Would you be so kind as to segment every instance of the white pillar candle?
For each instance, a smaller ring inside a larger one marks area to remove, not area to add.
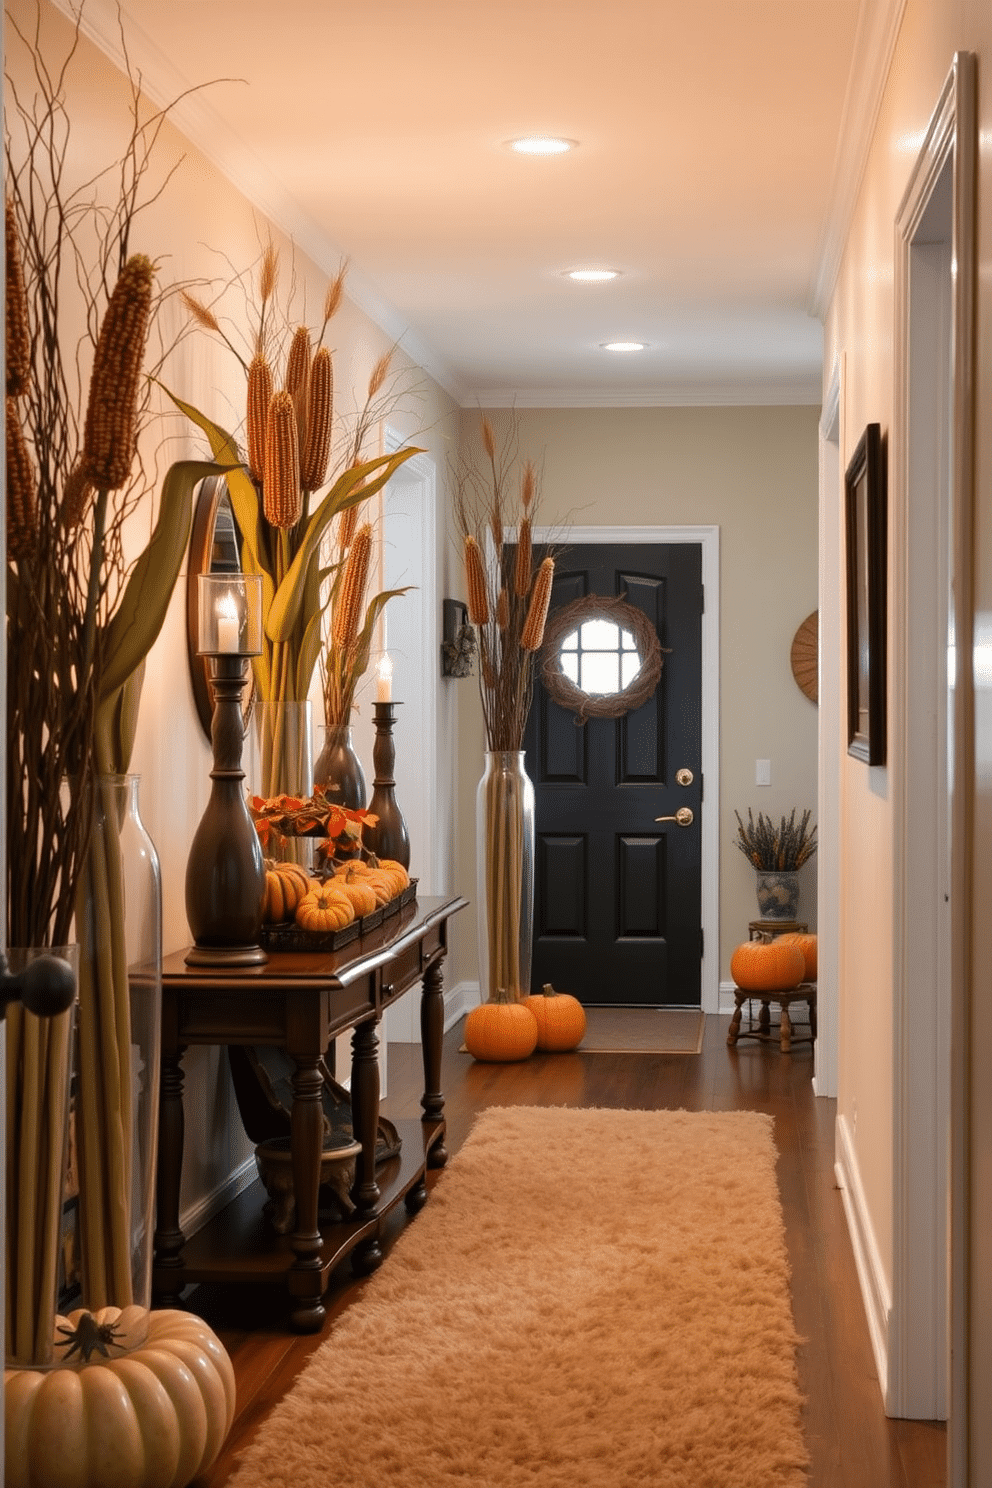
[[[379,661],[377,669],[377,701],[381,703],[387,703],[391,701],[392,663],[387,653],[383,653]]]
[[[239,651],[239,637],[240,625],[235,603],[231,594],[226,594],[218,601],[216,614],[217,628],[217,648],[220,653],[235,654]]]

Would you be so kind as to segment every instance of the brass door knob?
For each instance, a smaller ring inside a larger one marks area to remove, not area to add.
[[[694,814],[691,808],[683,806],[673,815],[664,816],[654,819],[657,822],[675,821],[679,827],[687,827],[691,825],[694,820]]]
[[[694,777],[692,770],[684,767],[677,771],[675,779],[678,785],[684,787],[688,787],[693,783]]]

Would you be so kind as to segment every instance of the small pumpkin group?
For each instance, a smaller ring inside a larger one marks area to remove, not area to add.
[[[499,988],[494,999],[473,1009],[465,1020],[465,1046],[469,1053],[480,1062],[510,1062],[525,1059],[537,1049],[543,1052],[562,1052],[573,1049],[580,1043],[586,1028],[585,1010],[575,997],[558,991],[546,983],[541,994],[529,995],[516,1002],[510,1000],[506,992]]]
[[[760,938],[747,941],[737,947],[732,955],[730,965],[731,974],[736,985],[744,991],[767,992],[793,990],[803,982],[806,972],[806,957],[800,945],[787,941],[785,935],[774,937],[765,932]]]

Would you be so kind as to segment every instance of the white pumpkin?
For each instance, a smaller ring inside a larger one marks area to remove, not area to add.
[[[236,1394],[233,1368],[228,1354],[209,1326],[195,1315],[176,1310],[106,1307],[91,1314],[82,1309],[56,1320],[56,1341],[78,1357],[64,1357],[54,1368],[4,1370],[5,1488],[184,1488],[215,1461],[233,1420]],[[136,1328],[143,1331],[147,1322],[147,1337],[135,1343]]]

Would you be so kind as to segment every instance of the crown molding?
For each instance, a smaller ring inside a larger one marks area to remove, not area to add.
[[[836,285],[838,273],[866,166],[907,0],[863,0],[858,21],[851,71],[848,80],[831,185],[810,301],[812,313],[822,321],[825,317]]]
[[[246,86],[244,79],[217,79],[201,85],[191,82],[116,0],[88,0],[77,15],[78,0],[50,0],[54,7],[69,19],[121,71],[132,75],[149,101],[167,111],[171,123],[250,203],[279,229],[330,278],[350,255],[320,229],[251,150],[231,131],[209,103],[210,88],[221,85]],[[396,343],[455,402],[461,406],[469,394],[449,366],[409,325],[360,270],[349,267],[346,297]]]
[[[821,372],[819,368],[800,378],[763,383],[752,378],[722,382],[678,382],[671,385],[628,390],[609,387],[576,390],[551,387],[525,390],[512,389],[478,390],[464,399],[461,406],[477,408],[587,408],[738,406],[820,406],[822,399]]]

